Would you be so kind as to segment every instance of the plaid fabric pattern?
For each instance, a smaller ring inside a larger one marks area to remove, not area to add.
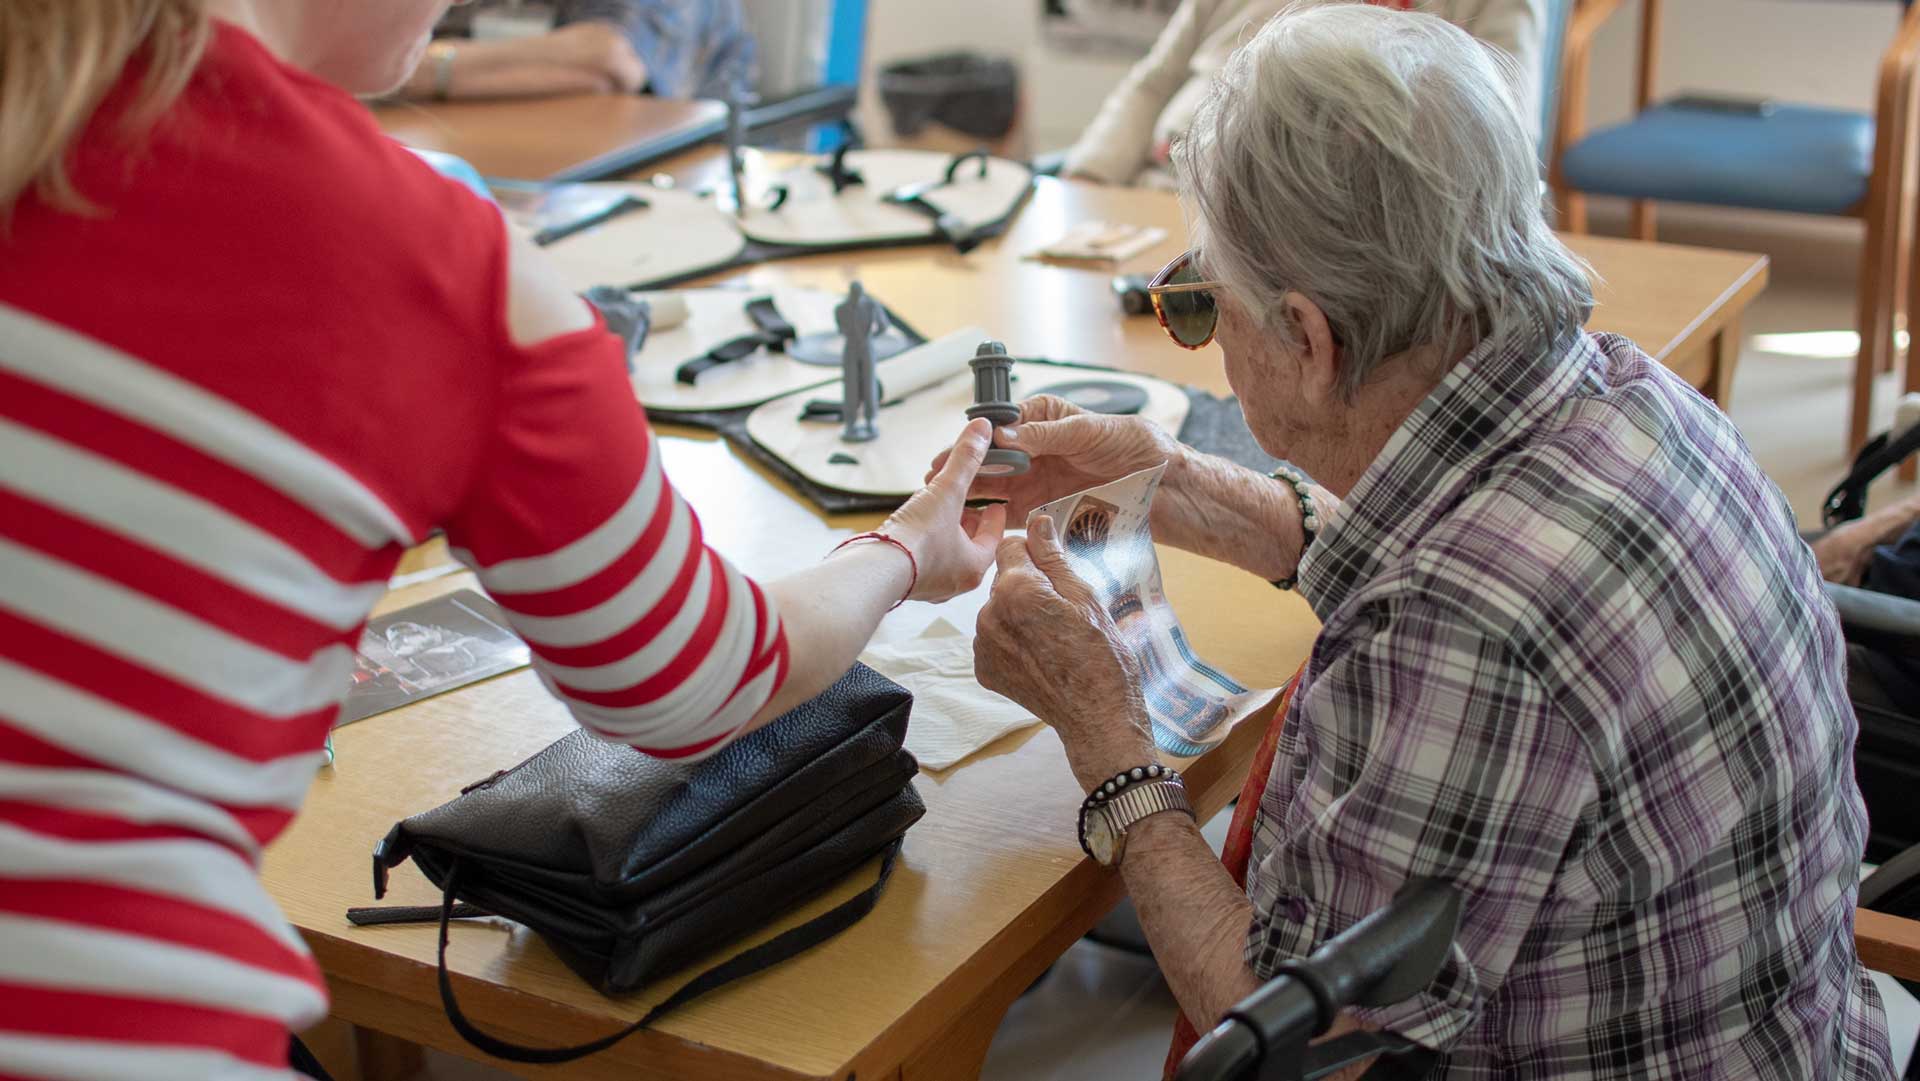
[[[1441,877],[1464,892],[1463,922],[1444,972],[1416,1000],[1359,1015],[1438,1052],[1431,1076],[1451,1078],[1888,1078],[1892,1073],[1883,1010],[1854,953],[1852,918],[1866,821],[1851,767],[1856,723],[1846,695],[1843,642],[1791,513],[1722,412],[1623,338],[1574,334],[1548,351],[1481,347],[1462,361],[1398,431],[1341,507],[1332,510],[1300,570],[1300,588],[1324,624],[1289,712],[1255,831],[1247,960],[1262,977],[1383,905],[1407,879]]]
[[[557,26],[589,21],[607,22],[624,29],[648,72],[647,92],[660,97],[726,99],[735,88],[750,90],[757,75],[756,42],[746,22],[740,0],[549,0]],[[476,12],[515,6],[512,0],[482,0],[448,10],[436,32],[451,36],[469,36]]]

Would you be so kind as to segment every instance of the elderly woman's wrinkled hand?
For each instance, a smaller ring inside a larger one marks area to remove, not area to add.
[[[1178,458],[1185,451],[1181,444],[1145,417],[1093,414],[1055,395],[1038,395],[1021,403],[1021,421],[995,430],[994,445],[1027,452],[1032,466],[1026,474],[1005,477],[983,476],[976,480],[971,494],[977,498],[1006,499],[1010,521],[1022,521],[1028,513],[1054,500]],[[930,477],[941,468],[947,458],[945,452],[934,460]]]
[[[975,646],[975,671],[980,684],[1017,702],[1059,733],[1077,777],[1089,789],[1119,772],[1157,760],[1132,658],[1090,586],[1071,570],[1050,517],[1036,518],[1027,538],[1007,537],[998,548],[998,572],[989,602],[979,616]]]
[[[1822,577],[1827,581],[1845,585],[1858,586],[1871,560],[1874,547],[1881,539],[1875,527],[1863,521],[1853,521],[1840,525],[1811,543]]]
[[[882,531],[904,544],[913,553],[917,574],[910,599],[937,602],[974,590],[990,569],[1007,520],[1004,506],[973,509],[965,506],[966,497],[990,443],[990,425],[984,420],[970,421],[946,456],[942,469],[930,477],[926,486],[889,517]]]

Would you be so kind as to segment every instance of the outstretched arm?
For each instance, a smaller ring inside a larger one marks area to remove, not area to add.
[[[1823,577],[1829,581],[1846,585],[1859,585],[1875,548],[1892,542],[1920,521],[1920,496],[1913,496],[1870,513],[1860,519],[1842,524],[1811,543]]]
[[[1154,506],[1153,522],[1156,538],[1180,548],[1237,566],[1270,581],[1295,575],[1304,545],[1303,518],[1299,501],[1291,485],[1218,457],[1187,448],[1169,464],[1169,477],[1163,488],[1168,498]],[[1317,515],[1323,517],[1338,503],[1327,490],[1316,488],[1312,497]]]
[[[1062,169],[1068,176],[1108,183],[1127,184],[1150,162],[1154,128],[1163,110],[1191,75],[1192,61],[1204,38],[1207,26],[1220,0],[1183,0],[1147,55],[1135,65],[1105,99],[1098,113],[1067,153]]]
[[[432,99],[442,87],[450,99],[470,99],[529,97],[584,93],[634,93],[647,84],[648,72],[625,33],[616,25],[598,21],[575,22],[547,33],[525,38],[481,41],[458,39],[438,43],[437,48],[449,50],[444,61],[431,52],[397,93],[402,97],[417,100]]]
[[[446,522],[448,538],[529,645],[542,680],[584,726],[605,737],[668,757],[707,754],[824,690],[849,667],[888,608],[907,596],[938,601],[974,587],[989,567],[1004,513],[964,511],[965,494],[988,444],[986,423],[967,427],[946,469],[889,520],[884,530],[908,550],[874,539],[849,545],[808,570],[764,585],[741,573],[704,542],[698,517],[663,472],[657,447],[626,375],[622,346],[598,325],[586,304],[551,279],[536,249],[515,238],[506,319],[515,343],[498,362],[495,425],[468,490]]]
[[[1241,567],[1270,581],[1293,575],[1303,549],[1302,513],[1291,485],[1183,445],[1144,417],[1091,414],[1057,397],[1041,394],[1022,403],[1022,423],[997,429],[996,444],[1028,453],[1032,460],[1031,472],[1017,477],[983,477],[974,484],[976,497],[1008,499],[1009,521],[1022,524],[1029,512],[1057,498],[1165,463],[1167,469],[1151,515],[1155,540]],[[1338,506],[1336,498],[1318,487],[1312,495],[1316,514],[1323,519]]]

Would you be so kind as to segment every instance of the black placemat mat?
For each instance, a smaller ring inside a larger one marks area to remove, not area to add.
[[[730,421],[737,420],[744,436],[745,417],[762,402],[754,405],[729,409],[692,412],[646,409],[649,419],[655,423],[668,424],[680,424],[724,432]],[[893,326],[908,340],[910,348],[924,344],[929,340],[915,328],[902,319],[882,301],[881,307]],[[883,376],[888,361],[878,361],[875,371]],[[833,369],[821,368],[827,383],[833,380]],[[750,291],[742,291],[747,296],[757,295]]]
[[[752,407],[702,415],[702,426],[711,427],[748,457],[760,463],[825,512],[834,513],[861,511],[891,511],[904,502],[904,496],[881,496],[838,489],[813,482],[781,458],[759,445],[748,433],[746,423]],[[1198,450],[1223,457],[1261,472],[1269,472],[1278,461],[1262,451],[1247,428],[1237,398],[1221,398],[1196,388],[1182,387],[1189,400],[1189,412],[1177,438]],[[1018,360],[1080,371],[1105,372],[1111,368],[1022,356]],[[690,423],[683,413],[671,416],[675,422]]]

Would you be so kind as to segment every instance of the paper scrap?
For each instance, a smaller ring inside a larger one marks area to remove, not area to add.
[[[1063,236],[1028,254],[1029,259],[1120,262],[1133,257],[1163,241],[1168,235],[1163,228],[1095,220],[1081,223],[1070,228]]]

